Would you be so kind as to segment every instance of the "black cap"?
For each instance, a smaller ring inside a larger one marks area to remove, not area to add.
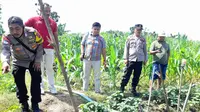
[[[143,25],[141,24],[135,24],[134,28],[139,30],[143,30]]]
[[[9,18],[8,21],[8,25],[15,24],[20,25],[18,26],[24,27],[23,21],[20,17],[14,16],[13,16]]]
[[[92,25],[92,27],[100,27],[101,29],[101,24],[98,22],[94,22]]]

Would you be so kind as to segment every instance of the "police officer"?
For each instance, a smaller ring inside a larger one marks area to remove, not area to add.
[[[126,86],[129,80],[133,70],[134,70],[134,76],[132,80],[132,90],[133,96],[137,96],[139,95],[136,91],[136,87],[139,81],[139,79],[141,72],[142,68],[142,64],[144,64],[145,65],[147,61],[147,56],[146,41],[141,35],[141,33],[143,29],[143,25],[141,24],[136,24],[134,27],[134,34],[130,35],[127,40],[125,44],[124,53],[124,61],[126,65],[125,72],[124,70],[124,75],[121,82],[121,86],[120,88],[121,92],[124,92]]]
[[[9,72],[10,68],[10,57],[12,56],[13,71],[12,72],[17,88],[17,97],[22,106],[22,112],[29,112],[28,98],[26,85],[25,84],[25,73],[26,69],[28,69],[30,73],[31,77],[31,94],[32,98],[31,99],[33,112],[40,112],[40,110],[38,104],[41,100],[41,92],[40,88],[41,78],[41,73],[40,68],[41,70],[40,63],[42,59],[43,51],[43,49],[42,44],[43,40],[35,30],[31,28],[27,28],[25,27],[21,18],[14,16],[13,16],[8,19],[8,25],[10,33],[4,35],[2,39],[2,51],[1,55],[2,67],[3,74]]]

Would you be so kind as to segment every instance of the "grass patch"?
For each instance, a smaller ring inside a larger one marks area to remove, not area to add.
[[[102,102],[106,100],[106,97],[109,95],[103,94],[96,94],[95,92],[87,91],[89,92],[85,92],[85,95],[89,97],[93,100],[97,101],[98,102]]]
[[[18,102],[18,99],[16,97],[16,93],[12,92],[8,92],[2,91],[0,93],[1,98],[0,96],[0,112],[20,112],[20,106]]]
[[[1,74],[0,72],[0,112],[21,112],[19,101],[16,96],[16,86],[14,82],[14,78],[11,73],[5,74]],[[26,74],[26,82],[28,93],[29,97],[30,95],[30,91],[29,93],[30,87],[29,89],[30,85],[30,76],[27,72]]]

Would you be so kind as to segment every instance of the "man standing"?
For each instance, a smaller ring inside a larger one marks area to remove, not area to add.
[[[43,56],[42,66],[42,76],[44,79],[44,69],[46,69],[46,74],[48,79],[48,83],[49,89],[52,94],[56,94],[57,93],[56,89],[54,85],[54,72],[53,68],[54,58],[54,51],[53,46],[51,46],[49,41],[50,39],[50,37],[47,28],[45,24],[44,18],[42,16],[38,16],[36,17],[30,18],[26,23],[25,21],[25,25],[31,27],[35,28],[41,35],[44,41],[43,45],[45,53]],[[58,42],[58,38],[57,25],[55,21],[53,19],[49,18],[51,13],[51,8],[49,4],[45,3],[44,4],[44,10],[49,19],[50,25],[51,28],[55,38],[57,45],[59,45]],[[42,79],[41,88],[41,93],[44,94],[44,84]]]
[[[121,92],[124,92],[126,86],[129,80],[133,70],[134,70],[134,76],[132,80],[132,92],[134,96],[138,96],[139,95],[136,91],[136,87],[139,81],[140,76],[142,68],[142,62],[145,65],[147,61],[147,54],[146,45],[146,41],[141,35],[141,33],[143,29],[143,25],[141,24],[136,24],[134,27],[134,34],[130,35],[127,40],[125,44],[124,53],[124,61],[126,65],[126,66],[123,78],[121,82],[121,86],[120,88]]]
[[[26,28],[24,26],[22,19],[18,17],[14,16],[11,16],[8,21],[8,25],[10,33],[4,35],[2,39],[2,51],[1,55],[2,67],[3,74],[9,72],[10,68],[10,58],[12,54],[13,69],[12,73],[17,87],[17,96],[19,100],[19,101],[22,105],[22,112],[29,112],[29,106],[27,100],[28,102],[27,89],[25,83],[25,72],[28,68],[31,76],[31,93],[32,97],[31,99],[33,112],[40,112],[39,108],[38,103],[41,102],[41,92],[40,88],[41,78],[41,69],[40,65],[42,58],[43,53],[43,49],[42,44],[43,40],[39,35],[34,29]]]
[[[103,61],[104,67],[106,64],[106,43],[103,37],[101,37],[99,33],[100,33],[101,26],[100,23],[96,22],[92,24],[92,32],[84,36],[81,43],[81,60],[83,60],[83,73],[84,71],[83,78],[83,90],[86,91],[88,90],[89,83],[89,79],[91,72],[91,68],[93,68],[95,81],[95,91],[96,93],[100,93],[100,77],[101,71],[100,73],[101,63],[101,55],[103,55]]]
[[[163,81],[165,80],[166,76],[166,72],[169,58],[170,54],[170,48],[168,44],[166,43],[165,38],[165,34],[163,33],[159,34],[158,33],[158,37],[157,40],[152,43],[150,49],[150,54],[153,55],[153,79],[151,76],[150,81],[150,88],[152,88],[152,86],[153,80],[158,79],[157,85],[157,89],[159,89],[161,84],[161,77]]]

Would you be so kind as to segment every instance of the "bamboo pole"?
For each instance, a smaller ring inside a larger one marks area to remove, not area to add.
[[[182,112],[184,112],[187,104],[188,100],[191,90],[192,86],[192,82],[191,81],[189,88],[186,99],[185,100]]]
[[[177,112],[179,112],[180,104],[180,99],[181,93],[182,79],[183,71],[183,67],[181,65],[181,71],[179,83],[179,90],[178,101],[177,108]]]
[[[162,75],[162,70],[160,64],[159,67],[161,76],[161,80],[163,88],[164,94],[166,105],[166,111],[169,112],[169,106],[168,101],[168,97],[165,86]]]
[[[151,81],[152,79],[151,86],[149,89],[150,89],[149,93],[149,97],[148,102],[147,112],[149,112],[150,101],[151,101],[152,90],[154,78],[154,75],[155,71],[154,73],[155,67],[154,65],[153,67],[153,71],[151,77],[152,78]]]
[[[73,96],[72,90],[70,86],[69,79],[66,71],[65,70],[63,61],[58,49],[58,46],[55,40],[55,38],[50,27],[50,25],[49,20],[44,12],[44,6],[42,0],[38,0],[42,14],[43,18],[44,16],[45,23],[47,27],[48,32],[50,36],[51,40],[53,40],[53,44],[54,42],[53,46],[56,52],[56,54],[58,58],[62,72],[64,76],[66,84],[70,97],[72,104],[72,105],[74,108],[75,112],[78,112],[78,108],[77,110],[76,106]]]

